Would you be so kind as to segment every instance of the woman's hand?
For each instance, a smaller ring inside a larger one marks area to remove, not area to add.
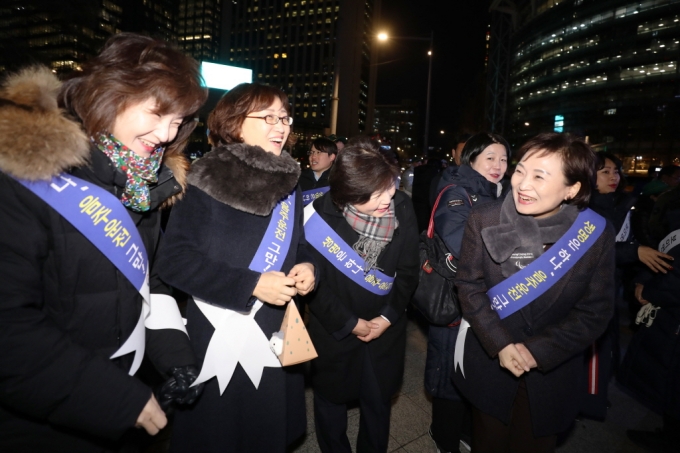
[[[530,368],[537,368],[537,363],[533,356],[526,346],[522,343],[516,343],[515,346],[519,352],[522,357],[526,362]]]
[[[362,336],[358,336],[358,339],[365,342],[369,342],[380,337],[384,332],[391,324],[385,319],[379,316],[380,317],[373,318],[369,323],[371,326],[370,332],[366,335]]]
[[[363,319],[359,319],[356,326],[352,331],[352,333],[358,337],[360,337],[365,336],[369,334],[371,330],[371,323],[368,321]]]
[[[515,344],[509,344],[498,353],[500,364],[500,366],[507,369],[517,377],[521,376],[525,372],[531,371],[529,366],[518,350]]]
[[[289,271],[288,277],[295,279],[295,287],[300,295],[304,296],[311,292],[315,288],[314,266],[310,263],[298,263]]]
[[[138,417],[135,427],[139,428],[143,428],[151,435],[156,435],[161,429],[165,427],[167,423],[167,419],[164,412],[161,409],[155,397],[152,395],[150,399],[147,403]]]
[[[644,288],[644,284],[636,283],[634,293],[635,297],[641,305],[645,305],[649,303],[650,302],[643,298],[642,293]]]
[[[261,274],[260,278],[252,294],[263,302],[280,306],[284,305],[291,300],[291,298],[297,294],[296,281],[292,278],[287,276],[281,272],[272,271]]]
[[[671,256],[660,252],[647,246],[642,245],[638,247],[638,256],[641,262],[648,266],[653,272],[658,273],[658,272],[667,273],[667,269],[671,271],[672,267],[666,260],[673,260],[675,259]]]

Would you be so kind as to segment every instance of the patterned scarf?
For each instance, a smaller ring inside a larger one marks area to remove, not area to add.
[[[121,198],[123,205],[135,211],[141,212],[150,210],[150,193],[148,184],[156,183],[158,179],[158,173],[165,148],[160,147],[155,149],[148,158],[142,157],[138,155],[111,135],[101,134],[96,141],[93,137],[92,142],[107,156],[111,159],[115,166],[126,174],[127,178],[124,193]]]
[[[394,232],[398,226],[398,222],[395,215],[394,201],[392,200],[390,204],[388,212],[382,217],[375,217],[358,212],[354,206],[347,204],[343,211],[343,215],[352,228],[358,233],[360,237],[358,241],[353,245],[353,249],[365,260],[364,272],[367,273],[373,268],[380,270],[377,266],[377,261],[381,252],[392,239]]]

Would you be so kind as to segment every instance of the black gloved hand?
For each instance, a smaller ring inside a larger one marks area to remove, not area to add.
[[[173,402],[177,404],[188,405],[193,404],[203,391],[204,384],[202,383],[193,387],[189,386],[198,378],[199,370],[193,365],[186,365],[188,366],[176,367],[171,368],[168,373],[170,376],[157,391],[157,399],[162,409],[166,411]]]

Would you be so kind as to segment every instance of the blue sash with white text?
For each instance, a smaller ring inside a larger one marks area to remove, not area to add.
[[[306,206],[310,203],[324,195],[324,194],[330,190],[330,186],[325,186],[327,187],[322,187],[305,191],[302,192],[302,197],[303,205]]]
[[[136,227],[126,209],[116,197],[100,187],[70,175],[60,175],[53,178],[51,182],[18,180],[17,181],[39,197],[54,209],[100,250],[133,285],[141,294],[145,288],[147,296],[149,292],[147,279],[148,271],[148,259],[146,250]]]
[[[99,250],[130,282],[138,290],[144,301],[138,323],[123,345],[112,355],[111,359],[135,352],[135,356],[129,374],[133,376],[141,364],[145,348],[145,320],[150,310],[149,266],[148,257],[144,244],[134,223],[127,210],[115,196],[98,186],[67,174],[62,174],[49,181],[16,180],[44,201],[69,222]]]
[[[294,223],[295,221],[295,191],[277,203],[273,210],[271,219],[260,244],[249,266],[249,269],[258,272],[280,271],[291,244]]]
[[[570,270],[573,266],[589,249],[599,237],[606,227],[606,220],[589,208],[581,211],[571,227],[561,238],[539,257],[524,268],[488,290],[487,294],[491,302],[491,308],[496,311],[502,320],[526,306],[544,293]]]
[[[388,295],[392,289],[395,278],[390,277],[375,269],[365,273],[360,263],[364,261],[357,252],[340,237],[321,217],[314,209],[313,205],[308,205],[305,209],[305,221],[304,225],[306,240],[338,270],[354,282],[366,290],[381,296]]]

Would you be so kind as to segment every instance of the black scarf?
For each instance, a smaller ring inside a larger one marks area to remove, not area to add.
[[[563,205],[559,212],[549,217],[541,219],[519,214],[516,209],[512,192],[507,195],[501,207],[499,225],[484,228],[481,232],[482,239],[492,259],[501,265],[502,274],[506,278],[525,267],[544,252],[544,245],[555,243],[572,225],[579,213],[578,208],[571,205]]]

